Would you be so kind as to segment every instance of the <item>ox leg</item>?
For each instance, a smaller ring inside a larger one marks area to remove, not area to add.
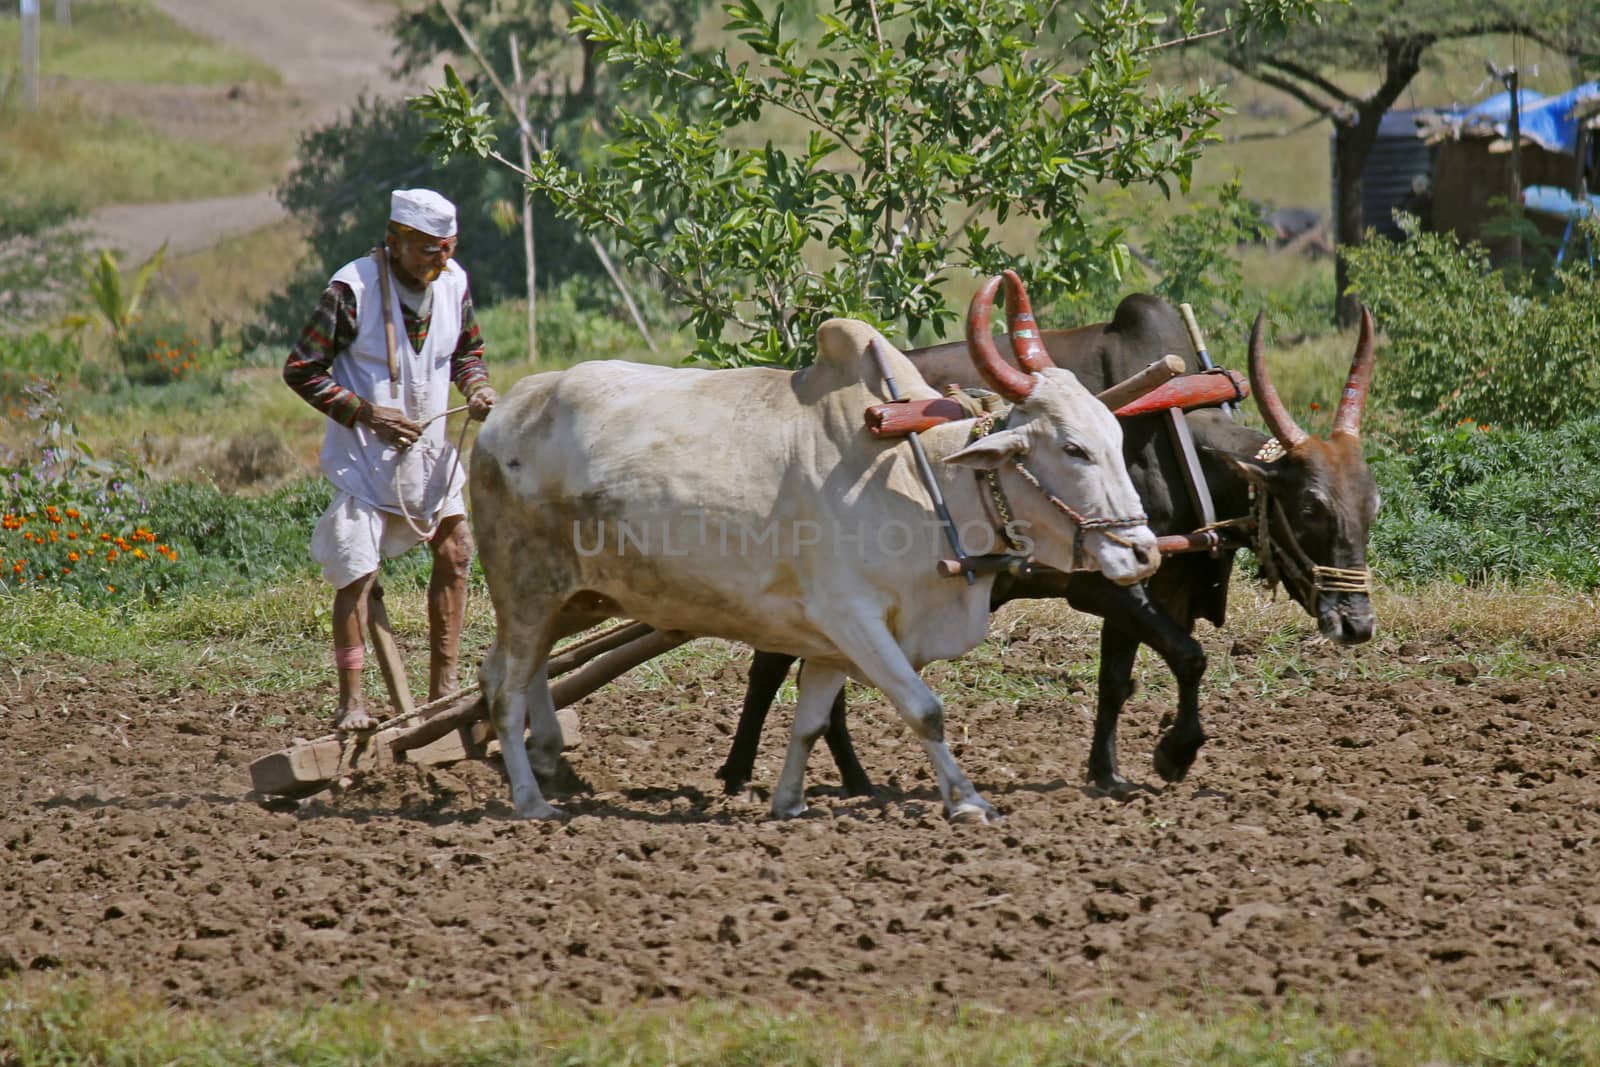
[[[715,775],[724,782],[724,793],[728,795],[738,794],[746,788],[753,774],[753,766],[763,728],[778,691],[798,657],[756,650],[752,658],[744,701],[736,731],[725,762]]]
[[[871,797],[876,793],[870,779],[854,751],[852,740],[848,731],[846,689],[841,688],[832,705],[827,729],[824,738],[841,776],[842,785],[847,796],[856,797]]]
[[[807,810],[804,798],[804,776],[810,753],[816,741],[827,729],[830,711],[836,695],[842,693],[845,680],[844,672],[836,668],[807,662],[802,667],[793,729],[783,768],[771,804],[771,815],[776,818],[793,818]]]
[[[956,762],[944,738],[944,711],[942,702],[924,682],[882,623],[870,622],[865,625],[838,627],[828,635],[838,647],[848,651],[862,675],[883,693],[922,742],[935,771],[947,817],[954,821],[999,822],[999,814],[978,792]]]
[[[560,731],[549,690],[543,655],[533,656],[509,653],[503,639],[497,640],[485,660],[481,677],[510,785],[513,807],[518,818],[551,819],[561,813],[545,799],[538,784],[524,738],[532,710],[533,736],[531,747],[541,763],[554,771],[560,750]],[[552,729],[554,733],[554,756],[550,757]]]
[[[752,659],[745,698],[738,725],[726,761],[715,775],[724,782],[724,794],[733,795],[743,792],[751,779],[760,736],[777,693],[797,657],[779,653],[756,651]],[[855,753],[848,730],[845,691],[842,687],[835,698],[824,736],[839,772],[846,795],[854,797],[872,796],[875,789]]]
[[[1089,757],[1088,778],[1094,787],[1114,796],[1125,796],[1136,787],[1119,773],[1117,751],[1117,732],[1122,708],[1133,693],[1132,670],[1140,642],[1138,638],[1106,622],[1102,627],[1096,713]]]
[[[1153,757],[1154,768],[1164,781],[1176,783],[1185,778],[1207,738],[1201,721],[1199,695],[1200,683],[1206,667],[1206,659],[1198,642],[1184,632],[1178,655],[1166,657],[1179,687],[1179,703],[1176,721],[1160,738]]]
[[[1132,669],[1139,644],[1147,644],[1161,656],[1179,685],[1178,721],[1161,738],[1154,757],[1155,768],[1165,781],[1179,781],[1187,773],[1206,737],[1200,723],[1199,688],[1207,664],[1203,649],[1188,630],[1151,601],[1143,586],[1122,587],[1096,576],[1075,575],[1067,596],[1074,607],[1107,619],[1102,629],[1095,729],[1090,752],[1088,778],[1094,786],[1114,795],[1126,794],[1134,785],[1120,775],[1117,761],[1116,734],[1122,708],[1133,693]]]

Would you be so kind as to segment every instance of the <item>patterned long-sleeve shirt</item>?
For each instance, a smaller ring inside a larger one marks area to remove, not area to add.
[[[365,400],[336,382],[331,373],[333,359],[352,344],[357,334],[357,306],[352,288],[344,282],[334,281],[324,290],[318,307],[287,358],[283,372],[284,381],[315,408],[346,427],[353,425]],[[451,359],[451,380],[465,396],[488,381],[483,342],[475,319],[470,294],[462,292],[460,334]],[[419,352],[428,334],[431,317],[420,318],[402,302],[404,328],[414,350]]]

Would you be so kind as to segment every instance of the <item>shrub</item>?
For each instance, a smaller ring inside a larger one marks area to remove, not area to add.
[[[190,378],[202,369],[206,354],[199,341],[182,324],[136,320],[123,327],[115,340],[115,350],[130,381],[141,384],[159,385]]]
[[[0,412],[13,424],[24,417],[23,409],[29,387],[44,382],[62,383],[77,377],[81,364],[81,354],[78,346],[69,338],[57,338],[41,331],[14,338],[0,337]]]
[[[97,485],[70,481],[46,481],[29,469],[2,471],[9,483],[0,494],[0,592],[40,586],[58,588],[87,605],[141,596],[154,598],[170,580],[182,554],[143,522],[143,503],[127,482],[116,480]]]
[[[1414,219],[1401,220],[1408,239],[1398,244],[1377,238],[1346,250],[1356,291],[1371,307],[1390,343],[1374,393],[1414,417],[1450,424],[1466,419],[1499,427],[1554,427],[1566,420],[1600,414],[1600,361],[1595,358],[1600,330],[1600,282],[1582,266],[1557,272],[1544,286],[1525,276],[1510,279],[1490,268],[1486,251],[1476,244],[1462,247],[1455,235],[1420,232]]]
[[[1505,430],[1468,421],[1454,427],[1419,431],[1408,440],[1408,448],[1380,454],[1372,464],[1384,501],[1372,534],[1373,565],[1387,578],[1417,581],[1444,579],[1465,583],[1550,579],[1585,590],[1600,587],[1600,417],[1590,416],[1552,430]]]

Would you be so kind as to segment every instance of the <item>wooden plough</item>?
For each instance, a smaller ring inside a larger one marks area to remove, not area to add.
[[[395,764],[433,765],[489,756],[498,751],[481,691],[475,686],[414,709],[380,593],[369,601],[369,633],[397,714],[375,730],[357,734],[335,733],[300,743],[256,759],[250,766],[253,789],[267,796],[305,796],[322,790],[341,778]],[[628,622],[572,643],[549,658],[548,669],[565,748],[580,743],[577,715],[568,707],[636,666],[685,642],[690,635],[659,632],[642,623]]]

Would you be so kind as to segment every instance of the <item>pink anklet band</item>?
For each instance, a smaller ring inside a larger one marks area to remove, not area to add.
[[[360,670],[364,667],[365,655],[365,645],[346,647],[334,647],[334,663],[338,669]]]

